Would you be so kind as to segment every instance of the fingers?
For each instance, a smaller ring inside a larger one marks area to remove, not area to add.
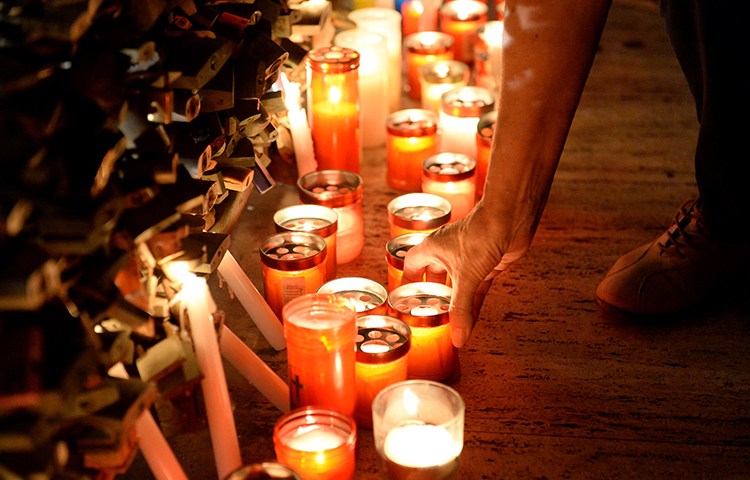
[[[426,238],[423,243],[415,245],[409,250],[404,262],[403,277],[405,283],[422,281],[424,279],[441,283],[445,280],[446,269],[435,256],[435,252],[430,246],[430,239]]]

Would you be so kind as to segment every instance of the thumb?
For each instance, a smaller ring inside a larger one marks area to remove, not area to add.
[[[451,339],[455,347],[460,348],[467,342],[472,332],[475,321],[474,314],[474,293],[479,286],[479,282],[470,279],[464,280],[460,278],[453,282],[453,289],[452,302],[450,311]]]

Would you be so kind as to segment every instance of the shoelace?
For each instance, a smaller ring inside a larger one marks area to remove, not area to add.
[[[700,249],[695,240],[699,239],[705,235],[705,231],[702,227],[700,213],[697,208],[697,200],[691,198],[681,206],[666,233],[667,239],[664,243],[658,242],[660,249],[660,254],[668,254],[677,255],[683,259],[687,258],[687,254],[683,251],[683,247],[688,247],[696,250]],[[694,221],[696,226],[691,233],[687,229]]]

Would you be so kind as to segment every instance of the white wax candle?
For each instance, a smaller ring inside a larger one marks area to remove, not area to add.
[[[179,297],[187,309],[194,348],[197,362],[203,377],[201,384],[218,478],[223,479],[235,470],[242,466],[242,462],[236,429],[218,341],[211,313],[215,306],[205,279],[192,275],[185,278]]]
[[[395,428],[388,432],[384,441],[384,455],[393,462],[406,467],[417,468],[427,468],[446,464],[454,460],[460,453],[462,446],[457,444],[447,430],[439,426],[421,424],[423,425],[407,425]]]
[[[441,110],[439,116],[441,143],[441,152],[460,153],[475,159],[477,154],[476,141],[476,133],[479,117],[457,117],[449,115]]]
[[[281,322],[229,251],[224,254],[218,270],[260,331],[273,348],[279,351],[286,348],[286,343]]]
[[[315,159],[311,133],[308,122],[306,110],[300,106],[300,90],[298,85],[292,82],[287,81],[285,74],[283,72],[280,77],[285,97],[285,104],[287,108],[287,116],[289,120],[296,164],[299,177],[317,169],[317,163]]]
[[[299,428],[293,435],[289,435],[285,440],[287,446],[299,451],[309,452],[313,452],[332,449],[343,445],[347,438],[340,432],[330,427],[323,425],[307,425]]]
[[[184,471],[158,425],[149,410],[144,410],[136,421],[135,426],[139,448],[156,480],[187,480],[187,476]],[[130,378],[123,364],[118,362],[110,368],[108,373],[115,378]]]
[[[287,412],[289,408],[289,389],[287,384],[233,332],[225,324],[222,328],[220,343],[222,354],[234,367],[270,401],[282,412]]]

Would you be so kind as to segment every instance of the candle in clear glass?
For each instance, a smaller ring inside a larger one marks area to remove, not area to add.
[[[382,35],[387,39],[388,61],[388,97],[389,113],[400,109],[402,89],[402,49],[401,14],[392,8],[380,7],[358,9],[350,12],[346,17],[358,27],[375,32]]]
[[[326,206],[333,209],[338,214],[337,245],[336,258],[339,265],[355,260],[361,253],[364,246],[364,223],[362,203],[362,178],[354,172],[339,170],[323,170],[309,173],[299,178],[297,182],[300,199],[304,204],[314,204]]]
[[[439,140],[438,133],[438,115],[432,111],[420,109],[407,109],[394,112],[388,117],[386,125],[387,133],[386,146],[387,168],[387,182],[390,187],[401,191],[419,192],[421,188],[421,172],[423,160],[437,153]]]
[[[441,480],[456,479],[460,477],[459,464],[463,445],[465,406],[464,401],[456,390],[439,382],[424,380],[407,380],[385,387],[375,398],[372,405],[373,425],[373,437],[377,453],[381,460],[383,477],[392,480]]]
[[[386,304],[388,291],[382,285],[375,281],[367,278],[357,277],[344,277],[336,279],[327,282],[318,289],[318,293],[331,294],[336,294],[344,298],[349,301],[357,316],[371,315],[376,314],[384,314],[387,309]]]
[[[307,107],[314,149],[318,169],[341,169],[358,172],[362,150],[360,118],[360,103],[358,83],[359,53],[352,49],[335,46],[329,46],[311,50],[306,57],[307,81]]]
[[[364,148],[370,148],[381,147],[385,142],[385,125],[389,110],[388,105],[382,98],[383,92],[387,90],[387,76],[382,74],[388,67],[387,39],[379,33],[359,28],[342,31],[335,35],[333,41],[335,45],[356,50],[360,55],[360,62],[358,79],[361,116],[362,143]]]
[[[355,355],[356,319],[355,312],[347,300],[334,294],[322,294],[314,293],[300,296],[289,302],[283,309],[284,330],[287,341],[288,380],[290,391],[290,408],[294,409],[303,406],[316,405],[333,409],[347,415],[353,414],[356,399],[355,386]]]
[[[493,93],[485,88],[473,86],[461,86],[448,91],[441,96],[441,109],[439,115],[439,121],[442,152],[462,153],[472,158],[476,158],[476,128],[481,115],[494,109],[495,104]]]
[[[416,282],[402,285],[390,292],[388,297],[389,315],[401,319],[410,326],[412,334],[412,343],[408,358],[408,378],[425,379],[439,381],[450,381],[459,374],[459,363],[458,350],[452,343],[448,312],[452,293],[451,287],[435,282]]]
[[[425,159],[423,163],[422,178],[422,191],[440,196],[449,201],[452,207],[451,222],[464,218],[474,207],[476,199],[476,180],[475,176],[476,160],[463,154],[444,152]]]
[[[470,77],[470,70],[468,64],[455,60],[440,60],[426,64],[422,67],[420,73],[420,91],[422,108],[428,110],[439,112],[441,108],[441,98],[444,93],[458,87],[468,85]]]
[[[409,233],[430,233],[451,220],[451,206],[449,201],[437,195],[426,193],[408,193],[395,198],[387,205],[390,233],[390,238]]]
[[[476,200],[479,201],[483,195],[487,173],[490,161],[490,155],[496,120],[497,116],[497,112],[493,110],[482,115],[478,123],[476,139],[477,149],[476,186]]]
[[[365,315],[357,319],[358,334],[356,338],[357,353],[356,358],[356,380],[357,400],[354,417],[360,427],[372,427],[372,400],[382,389],[391,384],[407,379],[407,355],[410,349],[411,335],[409,326],[399,319],[384,315]]]
[[[263,462],[244,466],[231,473],[225,480],[302,480],[298,473],[289,467],[280,463],[274,462]]]
[[[259,249],[264,283],[264,293],[266,300],[273,311],[280,317],[285,304],[304,293],[314,293],[325,282],[327,250],[325,240],[317,234],[306,232],[281,232],[269,236],[264,239]]]
[[[278,419],[274,425],[273,440],[276,457],[278,462],[291,468],[305,480],[346,480],[353,479],[355,474],[355,457],[357,430],[354,420],[348,415],[332,410],[316,407],[303,407],[289,412]]]
[[[502,41],[504,26],[504,22],[500,20],[493,20],[487,22],[478,29],[476,33],[477,37],[474,47],[474,59],[475,85],[486,88],[492,92],[497,97],[502,64]]]
[[[320,205],[304,204],[285,207],[275,212],[273,218],[275,228],[277,232],[291,231],[315,233],[325,240],[327,249],[326,260],[326,281],[336,278],[336,257],[337,247],[336,236],[338,228],[338,215],[333,209]]]
[[[453,60],[454,58],[452,47],[454,41],[452,36],[444,33],[433,31],[424,31],[411,34],[404,38],[405,61],[407,72],[407,87],[406,89],[408,96],[416,100],[421,100],[420,70],[423,66],[429,63],[440,60]]]
[[[474,61],[474,45],[477,29],[488,20],[488,9],[487,4],[476,0],[454,0],[443,4],[440,8],[439,14],[441,31],[451,35],[455,40],[453,47],[454,59],[470,64]]]

